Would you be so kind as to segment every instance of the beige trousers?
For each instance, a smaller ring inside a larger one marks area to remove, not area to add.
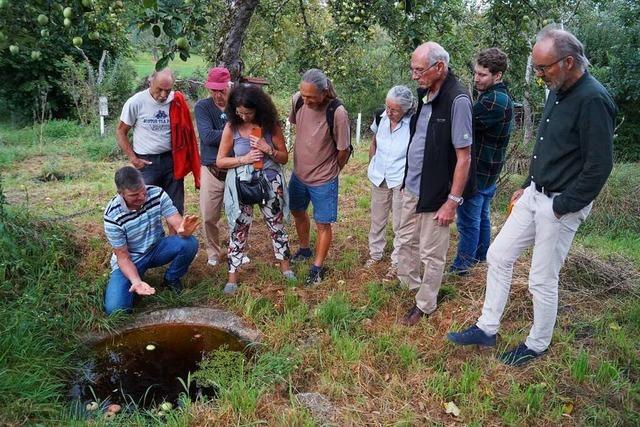
[[[441,285],[449,242],[449,226],[440,226],[433,218],[436,212],[416,213],[418,199],[404,190],[402,197],[402,206],[400,224],[396,235],[399,243],[398,254],[398,278],[402,286],[412,289],[418,289],[416,296],[416,306],[423,312],[429,314],[437,308],[437,296]],[[421,264],[424,271],[421,277]]]
[[[391,254],[391,258],[392,264],[398,264],[398,243],[396,234],[400,221],[402,205],[402,198],[399,185],[394,188],[388,188],[384,180],[379,187],[374,185],[371,186],[371,210],[370,214],[371,220],[370,230],[368,238],[370,258],[376,260],[382,260],[384,250],[386,243],[386,227],[390,211],[392,219],[392,227],[394,234],[393,250]]]
[[[206,166],[201,166],[201,184],[199,197],[206,252],[209,259],[213,259],[220,260],[219,230],[218,224],[222,211],[225,182],[217,179],[209,170]]]

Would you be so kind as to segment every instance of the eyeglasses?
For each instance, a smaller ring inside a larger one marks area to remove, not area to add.
[[[390,108],[389,106],[385,106],[385,111],[386,109],[387,114],[403,114],[403,111],[400,109]]]
[[[410,68],[410,73],[413,77],[413,75],[417,75],[418,78],[423,76],[426,72],[440,63],[442,61],[436,61],[436,62],[427,68],[426,69],[418,68]]]
[[[532,67],[534,71],[541,74],[545,74],[548,69],[554,65],[562,61],[568,57],[568,55],[563,57],[562,57],[555,61],[549,64],[543,65],[537,65],[535,63]]]

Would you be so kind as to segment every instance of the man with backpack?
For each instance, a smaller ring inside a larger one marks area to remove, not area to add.
[[[315,258],[305,282],[308,286],[321,283],[325,273],[323,266],[332,240],[332,225],[337,219],[338,189],[338,175],[347,162],[352,152],[349,122],[347,111],[338,99],[331,82],[320,69],[310,69],[303,76],[298,91],[292,98],[292,110],[288,121],[297,126],[294,148],[294,168],[289,185],[290,210],[294,217],[300,247],[291,260],[297,262],[309,259],[313,256],[310,246],[310,218],[306,211],[310,202],[313,206],[313,214],[316,225],[317,237]]]

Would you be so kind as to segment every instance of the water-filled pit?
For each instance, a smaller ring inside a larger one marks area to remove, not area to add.
[[[131,326],[113,335],[94,339],[90,351],[79,372],[79,378],[74,380],[71,393],[73,398],[85,403],[95,401],[124,406],[133,405],[143,408],[153,407],[165,401],[176,404],[180,393],[188,392],[193,400],[200,394],[211,398],[215,397],[215,389],[199,389],[193,382],[189,384],[187,375],[194,372],[205,355],[223,346],[233,351],[247,351],[248,346],[259,339],[257,331],[246,328],[235,315],[219,310],[193,308],[187,309],[165,310],[142,316]]]

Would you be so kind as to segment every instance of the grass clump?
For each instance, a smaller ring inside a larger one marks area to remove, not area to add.
[[[349,301],[346,293],[342,292],[338,292],[331,295],[322,303],[317,306],[315,310],[315,315],[320,324],[328,329],[340,331],[346,331],[352,329],[356,323],[360,321],[363,317],[363,313],[353,307]]]
[[[70,375],[77,334],[98,323],[95,313],[86,307],[100,307],[92,285],[78,280],[73,273],[77,254],[64,227],[35,221],[27,215],[7,209],[0,185],[0,323],[4,326],[0,338],[0,365],[2,369],[0,377],[0,419],[10,424],[46,420],[63,412],[66,405],[66,378]]]
[[[293,347],[287,346],[278,351],[269,351],[255,356],[248,361],[244,353],[236,351],[231,351],[226,347],[219,348],[205,357],[192,377],[200,387],[214,387],[217,392],[217,398],[218,412],[230,411],[235,419],[249,421],[253,419],[261,397],[275,385],[287,382],[292,372],[299,367],[300,361]]]

